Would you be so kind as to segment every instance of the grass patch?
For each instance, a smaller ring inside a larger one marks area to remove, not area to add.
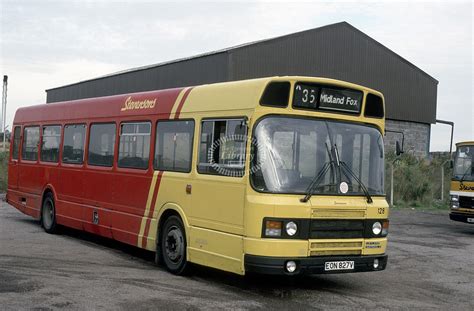
[[[385,189],[388,201],[390,197],[390,185],[391,163],[394,163],[394,208],[402,209],[406,208],[424,210],[447,210],[449,205],[449,193],[452,170],[447,162],[450,157],[438,158],[431,160],[416,157],[408,153],[396,158],[393,153],[388,152],[386,160],[386,177]],[[441,170],[444,170],[444,199],[441,201]]]
[[[0,152],[0,193],[5,192],[6,192],[7,187],[8,173],[8,168],[7,168],[9,152]]]

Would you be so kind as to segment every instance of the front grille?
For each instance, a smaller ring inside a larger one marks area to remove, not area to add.
[[[312,219],[310,227],[310,239],[325,239],[348,238],[364,238],[365,224],[364,220],[326,220]]]
[[[345,255],[361,255],[363,251],[359,250],[327,250],[325,251],[310,251],[310,256],[326,256]]]
[[[460,196],[459,199],[459,206],[462,208],[473,208],[474,204],[474,197]]]
[[[336,209],[326,209],[316,208],[312,210],[312,218],[326,218],[324,219],[333,218],[356,219],[365,218],[366,216],[366,211],[364,210],[358,210]]]
[[[319,242],[314,242],[309,245],[313,249],[335,248],[347,249],[348,248],[358,248],[356,249],[362,248],[362,241],[350,242],[329,242],[325,241],[323,242],[317,241]]]
[[[361,255],[363,243],[360,239],[359,241],[340,242],[326,241],[311,241],[310,246],[310,256],[321,256],[344,255]]]

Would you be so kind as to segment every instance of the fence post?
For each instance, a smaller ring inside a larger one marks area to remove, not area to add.
[[[443,165],[441,167],[441,201],[444,202],[444,162]]]
[[[391,167],[391,177],[390,200],[390,206],[393,207],[393,200],[394,194],[393,196],[394,186],[393,184],[394,180],[394,163],[392,162],[390,163]]]
[[[444,201],[444,169],[445,165],[451,161],[451,154],[449,159],[445,161],[441,164],[441,201]]]

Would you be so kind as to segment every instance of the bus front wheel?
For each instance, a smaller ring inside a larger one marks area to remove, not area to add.
[[[52,193],[47,193],[43,201],[43,203],[41,213],[41,222],[42,226],[47,233],[54,233],[57,231],[57,227],[55,213],[55,206],[54,199]]]
[[[188,263],[186,257],[186,237],[183,222],[179,217],[173,215],[166,219],[164,223],[163,228],[160,235],[161,253],[163,261],[168,271],[178,275],[184,275],[188,270]]]

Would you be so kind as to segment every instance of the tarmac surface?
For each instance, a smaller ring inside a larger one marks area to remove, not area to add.
[[[4,202],[0,202],[0,310],[15,310],[21,309],[54,310],[59,309],[76,310],[95,309],[172,310],[231,309],[235,310],[260,309],[413,309],[474,310],[474,225],[453,222],[449,220],[447,211],[425,212],[409,210],[391,210],[388,253],[389,257],[387,270],[380,272],[328,275],[323,275],[301,278],[272,278],[264,276],[242,277],[198,266],[190,277],[180,277],[169,274],[164,268],[154,266],[152,253],[75,230],[65,229],[58,235],[46,234],[36,220],[24,215]]]

